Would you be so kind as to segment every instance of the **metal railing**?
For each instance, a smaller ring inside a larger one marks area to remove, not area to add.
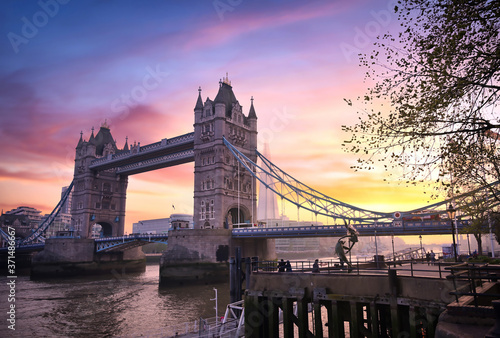
[[[498,279],[500,279],[500,266],[491,266],[487,264],[474,264],[462,263],[445,268],[451,272],[448,278],[453,281],[454,289],[450,294],[455,296],[456,303],[459,303],[461,297],[468,296],[472,297],[473,303],[475,307],[486,305],[488,305],[492,300],[500,298],[500,293],[498,293],[496,286]],[[468,300],[463,298],[461,299],[466,302]],[[457,285],[461,282],[462,285]]]
[[[397,268],[393,262],[379,262],[379,267],[376,266],[377,262],[373,260],[357,261],[352,262],[352,270],[345,263],[342,267],[340,260],[330,260],[321,260],[318,262],[320,274],[333,274],[366,275],[387,275],[390,270],[397,270],[400,276],[418,277],[435,278],[442,279],[446,278],[446,271],[443,270],[449,264],[440,262],[436,262],[428,266],[425,262],[418,262],[414,260],[397,262]],[[258,272],[305,273],[313,273],[313,267],[314,261],[302,261],[298,260],[290,261],[291,271],[287,271],[286,267],[280,271],[279,267],[280,261],[252,261],[252,273]]]
[[[154,337],[160,338],[171,337],[181,337],[186,338],[190,337],[205,338],[219,337],[232,338],[240,336],[237,332],[238,330],[238,320],[234,318],[223,323],[220,318],[213,317],[211,318],[201,318],[192,322],[180,323],[180,324],[138,333],[123,335],[122,338],[143,337],[153,338]]]

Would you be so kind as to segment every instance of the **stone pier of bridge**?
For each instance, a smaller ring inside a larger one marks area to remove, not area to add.
[[[69,238],[50,238],[46,240],[44,250],[34,255],[32,259],[30,277],[34,279],[66,277],[79,276],[85,275],[110,274],[114,271],[119,271],[123,273],[141,272],[145,270],[146,264],[146,258],[140,247],[130,249],[122,251],[97,253],[95,239]]]
[[[232,239],[231,229],[179,229],[169,231],[168,248],[162,255],[160,262],[160,285],[178,285],[196,283],[227,282],[229,278],[229,257],[234,254],[236,246],[240,248],[243,256],[252,257],[257,256],[262,259],[271,260],[276,259],[275,244],[274,239]]]

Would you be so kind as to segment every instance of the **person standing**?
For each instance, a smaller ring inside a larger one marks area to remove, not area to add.
[[[319,264],[319,263],[318,259],[316,259],[313,265],[313,267],[312,272],[315,273],[320,273]]]
[[[278,272],[284,272],[285,270],[286,265],[283,259],[281,259],[281,260],[278,264]]]
[[[435,263],[435,259],[436,261],[435,256],[435,254],[432,249],[430,254],[431,264],[434,265]]]

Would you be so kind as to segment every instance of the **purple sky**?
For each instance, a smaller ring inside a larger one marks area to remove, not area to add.
[[[71,183],[75,148],[82,130],[84,138],[88,139],[92,127],[98,128],[106,119],[120,148],[127,139],[147,144],[192,131],[193,111],[200,85],[203,99],[216,97],[219,81],[227,72],[237,98],[247,113],[253,95],[259,126],[259,140],[270,144],[273,161],[295,177],[319,190],[345,202],[377,210],[404,210],[424,205],[427,198],[418,191],[382,182],[382,173],[358,173],[350,169],[357,158],[341,149],[341,142],[350,137],[341,130],[341,125],[352,124],[357,120],[356,108],[347,106],[343,99],[363,95],[367,86],[363,81],[364,69],[358,65],[356,53],[370,50],[376,36],[399,26],[392,9],[395,1],[322,1],[251,1],[247,0],[183,1],[54,0],[22,1],[7,0],[0,2],[0,110],[0,137],[3,145],[0,149],[0,207],[7,211],[20,205],[29,205],[48,213],[58,201],[61,187]],[[131,177],[127,199],[127,227],[141,219],[168,217],[165,207],[174,204],[177,212],[192,213],[193,170],[192,163]]]

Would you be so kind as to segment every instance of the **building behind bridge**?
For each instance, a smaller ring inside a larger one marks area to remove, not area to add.
[[[133,223],[133,228],[132,232],[135,234],[157,234],[168,233],[169,230],[182,228],[187,229],[193,229],[194,225],[193,216],[188,214],[171,214],[169,218],[164,218],[138,221],[137,223]]]

